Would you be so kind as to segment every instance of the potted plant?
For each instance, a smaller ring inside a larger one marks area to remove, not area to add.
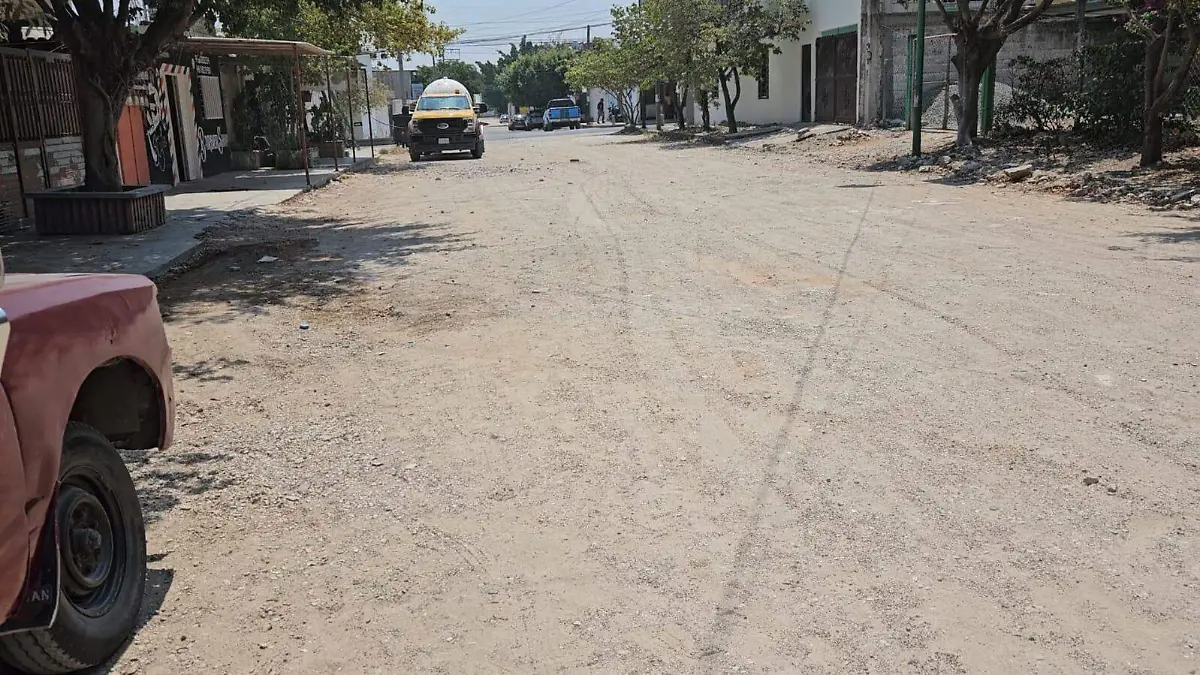
[[[312,129],[309,138],[316,144],[319,157],[328,158],[345,157],[345,144],[342,139],[344,127],[337,111],[329,99],[325,99],[312,110]]]
[[[263,151],[255,146],[255,139],[258,134],[250,111],[260,105],[251,89],[247,88],[239,92],[233,101],[232,110],[231,159],[234,170],[256,170],[266,166],[266,159]]]

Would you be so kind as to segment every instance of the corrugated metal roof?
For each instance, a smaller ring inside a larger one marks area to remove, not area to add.
[[[213,37],[187,37],[171,47],[182,51],[227,56],[263,56],[267,55],[286,56],[296,55],[307,56],[333,56],[332,52],[306,42],[239,38]]]

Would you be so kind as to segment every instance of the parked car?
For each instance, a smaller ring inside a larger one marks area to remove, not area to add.
[[[144,518],[134,483],[117,449],[146,450],[171,445],[174,414],[170,351],[161,320],[154,283],[143,277],[127,275],[13,275],[3,278],[0,293],[0,449],[0,657],[0,672],[8,666],[27,673],[63,673],[102,664],[125,643],[134,632],[145,590],[147,565]]]
[[[582,123],[582,116],[580,108],[572,99],[564,98],[551,100],[548,104],[544,116],[543,130],[551,131],[557,128],[579,129]]]
[[[526,122],[528,129],[541,129],[544,123],[544,110],[533,108],[528,113]]]
[[[529,130],[527,115],[519,113],[514,115],[513,115],[509,122],[508,128],[510,131],[517,130]]]
[[[499,115],[498,122],[501,124],[505,124],[509,122],[510,116],[506,113]]]

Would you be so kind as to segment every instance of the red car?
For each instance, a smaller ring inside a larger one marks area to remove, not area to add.
[[[159,311],[156,286],[144,277],[121,275],[12,275],[3,278],[0,301],[0,534],[0,661],[28,673],[64,673],[103,663],[133,634],[144,593],[146,570],[145,524],[135,486],[118,450],[167,448],[172,440],[174,412],[170,353]]]

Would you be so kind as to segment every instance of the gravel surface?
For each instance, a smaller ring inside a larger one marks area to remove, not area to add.
[[[131,457],[149,514],[152,584],[146,624],[111,673],[844,673],[1195,672],[1200,656],[1200,453],[1200,282],[1200,230],[1192,220],[1010,191],[923,183],[912,174],[857,173],[792,156],[573,133],[514,135],[496,132],[484,159],[412,163],[398,157],[212,236],[213,258],[164,285],[161,296],[177,361],[178,443],[171,451]]]

